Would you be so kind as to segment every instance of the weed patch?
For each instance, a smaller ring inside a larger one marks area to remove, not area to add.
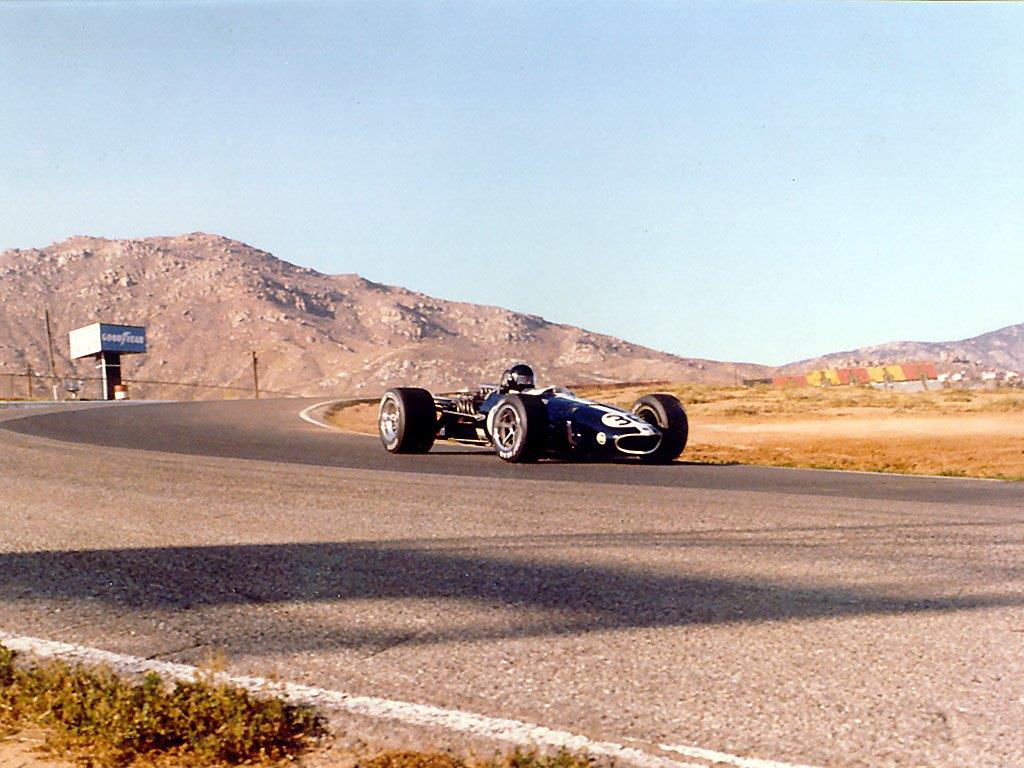
[[[122,677],[109,670],[59,662],[18,664],[17,654],[0,644],[0,731],[11,733],[24,728],[38,728],[47,735],[46,749],[92,767],[115,768],[134,764],[208,766],[279,764],[308,749],[322,733],[321,721],[310,708],[293,706],[275,697],[257,697],[241,689],[218,683],[211,678],[169,683],[153,672],[136,682]]]

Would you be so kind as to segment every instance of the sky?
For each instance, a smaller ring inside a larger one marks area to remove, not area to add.
[[[893,339],[943,340],[966,337],[1024,320],[1024,5],[821,2],[508,2],[0,4],[0,247],[39,247],[78,233],[121,238],[205,231],[234,237],[295,263],[331,273],[351,272],[444,298],[505,306],[683,355],[774,364]]]

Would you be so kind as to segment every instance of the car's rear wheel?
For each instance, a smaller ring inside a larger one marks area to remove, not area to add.
[[[546,410],[539,398],[530,395],[508,394],[498,401],[490,413],[488,420],[492,445],[501,459],[511,462],[527,462],[536,461],[545,450]]]
[[[378,418],[378,428],[381,441],[386,449],[392,453],[427,453],[432,446],[437,432],[437,414],[433,397],[429,391],[420,388],[401,387],[388,390],[381,399]]]
[[[644,460],[655,463],[665,463],[673,461],[682,453],[688,438],[688,418],[680,401],[672,395],[657,393],[640,397],[632,406],[632,413],[657,428],[662,434],[661,442],[654,452],[643,457]]]

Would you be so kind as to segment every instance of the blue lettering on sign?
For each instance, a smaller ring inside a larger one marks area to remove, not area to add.
[[[134,353],[146,352],[146,346],[145,327],[121,326],[101,324],[100,331],[101,347],[103,351]]]

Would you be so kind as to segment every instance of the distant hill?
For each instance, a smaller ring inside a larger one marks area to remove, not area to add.
[[[935,342],[898,341],[842,352],[833,353],[788,364],[780,369],[780,373],[792,373],[832,367],[850,367],[911,361],[933,361],[943,370],[974,368],[997,370],[1024,371],[1024,322],[960,341]]]
[[[534,364],[544,381],[567,383],[662,380],[721,382],[769,374],[769,367],[676,357],[615,338],[496,307],[446,301],[397,287],[374,283],[355,274],[327,275],[286,262],[246,244],[217,235],[192,234],[131,240],[74,237],[44,248],[0,251],[0,372],[47,370],[46,340],[42,318],[45,307],[53,312],[59,372],[93,373],[88,363],[67,360],[67,331],[99,320],[147,325],[150,353],[126,361],[126,377],[247,386],[251,379],[251,349],[260,351],[262,385],[267,389],[314,396],[377,394],[387,385],[410,384],[446,388],[495,379],[506,365],[521,358]],[[162,388],[161,396],[194,396],[186,390]]]

